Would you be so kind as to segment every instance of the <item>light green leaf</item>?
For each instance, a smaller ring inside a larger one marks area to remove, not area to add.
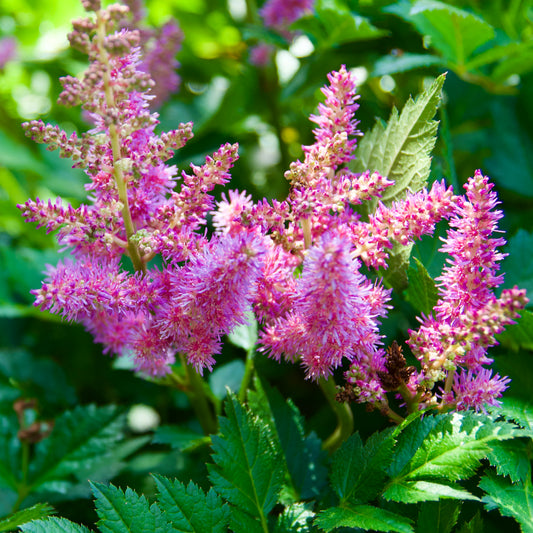
[[[438,290],[434,281],[429,274],[422,262],[415,257],[413,257],[414,266],[408,268],[407,273],[409,285],[405,293],[406,300],[410,302],[418,312],[429,316],[431,313],[439,298]]]
[[[32,521],[42,519],[55,512],[53,508],[47,504],[43,503],[39,503],[27,508],[19,511],[6,518],[0,520],[0,532],[10,531],[22,525]]]
[[[407,2],[399,2],[399,6],[388,8],[388,12],[394,12],[413,24],[421,34],[426,37],[426,43],[441,52],[448,61],[457,65],[463,65],[477,48],[493,39],[495,35],[494,28],[484,20],[470,12],[433,0],[420,0],[411,5]]]
[[[388,483],[383,496],[387,499],[404,502],[435,501],[439,496],[466,499],[474,498],[468,492],[449,486],[450,482],[469,478],[475,473],[482,459],[488,457],[491,443],[528,435],[530,433],[506,422],[495,422],[491,416],[469,412],[464,414],[454,413],[436,416],[433,427],[428,421],[429,417],[411,424],[399,438],[395,459],[390,470],[391,479]],[[410,452],[412,457],[405,462]]]
[[[342,507],[330,508],[320,512],[315,521],[315,525],[327,532],[329,532],[337,528],[342,527],[360,528],[364,530],[370,530],[387,532],[406,533],[413,533],[412,521],[408,518],[397,514],[387,510],[367,505],[355,505],[348,508]]]
[[[212,437],[213,457],[215,465],[208,465],[210,478],[216,491],[237,508],[232,510],[232,519],[236,516],[235,511],[242,511],[238,514],[248,515],[250,522],[258,525],[266,523],[266,517],[277,501],[282,484],[283,464],[278,452],[279,448],[271,443],[272,435],[268,425],[244,409],[232,394],[225,403],[226,417],[220,417],[220,434]]]
[[[415,503],[431,501],[438,501],[443,498],[449,498],[461,500],[473,500],[477,501],[480,499],[467,491],[456,486],[453,487],[448,484],[423,481],[404,481],[401,483],[395,483],[387,488],[383,495],[384,499],[405,503]]]
[[[356,159],[350,166],[354,172],[375,171],[395,182],[392,186],[384,190],[382,202],[389,206],[394,200],[402,199],[408,191],[415,192],[424,187],[429,176],[431,160],[430,153],[435,144],[438,125],[437,121],[433,120],[440,100],[445,77],[444,74],[435,80],[431,86],[414,100],[409,99],[400,113],[394,108],[386,126],[378,121],[370,133],[366,134],[356,150]]]
[[[380,29],[372,25],[368,19],[354,14],[348,11],[341,11],[337,9],[319,9],[315,10],[314,15],[303,17],[291,25],[291,29],[302,31],[308,35],[314,42],[317,48],[326,49],[332,48],[344,43],[365,40],[380,38],[388,34],[388,31]]]
[[[87,527],[75,523],[65,518],[50,517],[50,518],[43,520],[37,520],[21,526],[21,530],[25,533],[92,533]]]
[[[167,522],[160,510],[155,504],[150,506],[144,495],[139,496],[132,490],[127,488],[125,492],[111,484],[108,486],[96,483],[90,483],[96,499],[96,510],[100,519],[97,525],[102,533],[145,533],[150,532],[173,533],[174,529]]]
[[[206,496],[203,490],[191,482],[187,487],[177,480],[172,481],[159,475],[153,475],[159,492],[158,500],[159,506],[167,519],[177,531],[196,533],[226,533],[230,514],[229,509],[211,488]]]
[[[251,312],[248,317],[248,324],[237,326],[232,332],[227,335],[229,341],[234,345],[243,349],[247,352],[255,348],[258,338],[258,324]]]
[[[533,533],[533,491],[530,478],[526,483],[513,483],[509,479],[500,477],[490,473],[481,479],[479,487],[487,493],[482,499],[488,511],[497,508],[502,515],[515,518],[519,523],[523,533]]]

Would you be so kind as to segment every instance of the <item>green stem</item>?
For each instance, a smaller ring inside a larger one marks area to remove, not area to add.
[[[201,377],[192,366],[184,362],[185,369],[188,380],[188,386],[185,390],[188,397],[203,430],[206,435],[218,433],[218,425],[210,405],[205,391],[204,382]]]
[[[113,171],[115,180],[117,187],[119,199],[122,204],[122,215],[126,232],[128,245],[127,248],[134,267],[136,271],[146,272],[145,265],[142,260],[137,246],[131,239],[136,232],[130,210],[127,192],[127,187],[121,164],[122,160],[120,137],[116,125],[112,123],[109,126],[109,134],[111,143],[113,158]],[[105,36],[105,22],[102,17],[100,11],[97,14],[97,41],[100,61],[104,67],[103,72],[103,76],[104,90],[107,109],[112,109],[116,108],[114,94],[111,85],[110,72],[111,68],[108,54],[104,46]]]
[[[352,433],[354,427],[353,414],[348,403],[338,403],[335,398],[337,393],[336,385],[334,380],[331,376],[328,380],[320,378],[318,383],[326,398],[330,406],[335,413],[337,420],[337,426],[333,432],[326,440],[323,444],[323,448],[331,452],[335,451]]]
[[[398,391],[406,403],[408,412],[410,413],[418,411],[418,402],[419,394],[413,395],[411,391],[409,390],[403,381],[398,388]]]
[[[252,349],[247,350],[244,374],[239,389],[238,398],[241,403],[245,401],[246,397],[247,390],[254,370],[255,347],[250,348]]]

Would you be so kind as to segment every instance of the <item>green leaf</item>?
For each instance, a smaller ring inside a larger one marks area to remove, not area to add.
[[[237,326],[231,333],[227,335],[229,341],[234,345],[243,349],[247,352],[255,348],[258,338],[258,324],[253,315],[251,313],[248,318],[248,324]]]
[[[488,459],[491,464],[496,467],[498,474],[502,476],[509,476],[513,482],[524,482],[531,477],[531,440],[526,441],[522,439],[512,439],[512,440],[500,442],[495,442],[491,444],[491,449],[488,455]]]
[[[157,505],[150,506],[144,495],[139,496],[132,490],[127,488],[125,492],[111,484],[108,486],[96,483],[90,483],[96,499],[96,510],[100,519],[97,524],[102,533],[122,533],[173,532],[172,526],[168,524]]]
[[[244,362],[240,359],[236,359],[224,365],[219,366],[210,374],[208,379],[211,390],[216,397],[221,400],[225,398],[228,389],[233,392],[238,392],[240,388],[241,383],[245,370]]]
[[[459,529],[457,533],[484,533],[485,531],[483,521],[479,512],[479,510],[471,520],[463,524],[461,528]]]
[[[75,523],[65,518],[51,517],[44,520],[36,520],[27,524],[20,526],[22,531],[25,533],[92,533],[87,527]]]
[[[505,272],[505,280],[504,287],[510,288],[516,285],[520,288],[526,289],[528,296],[533,295],[533,261],[531,261],[531,251],[533,248],[533,232],[528,232],[523,229],[519,229],[515,235],[510,238],[505,250],[508,254],[502,263],[502,271]],[[533,302],[530,301],[531,306]]]
[[[400,55],[388,55],[380,57],[374,64],[374,68],[371,74],[372,77],[380,77],[385,75],[389,75],[401,72],[404,72],[419,68],[426,68],[432,66],[438,66],[443,67],[447,64],[442,58],[434,55],[426,54],[415,54],[406,52]]]
[[[276,522],[273,533],[310,533],[313,531],[311,523],[316,514],[312,511],[312,503],[296,503],[287,507],[282,514],[278,516]]]
[[[526,403],[514,398],[504,398],[500,407],[494,409],[494,414],[496,415],[500,414],[513,421],[533,433],[533,407],[530,403]]]
[[[227,504],[224,504],[212,488],[206,495],[203,490],[191,482],[187,487],[177,480],[172,481],[159,475],[153,475],[159,492],[158,500],[159,506],[166,518],[177,531],[196,533],[223,533],[227,531],[230,513]]]
[[[466,490],[454,485],[453,488],[450,484],[424,481],[404,481],[396,483],[389,486],[383,495],[385,499],[405,503],[434,502],[445,498],[449,498],[461,500],[473,500],[478,501],[479,499]]]
[[[285,400],[278,391],[268,386],[264,386],[265,395],[271,410],[274,427],[287,467],[294,488],[298,494],[297,499],[306,499],[317,496],[327,484],[327,471],[325,465],[326,455],[321,446],[321,442],[314,432],[306,436],[304,426],[304,420],[297,408],[290,399]]]
[[[364,136],[356,151],[357,158],[350,166],[354,172],[363,172],[368,169],[379,173],[396,183],[384,190],[382,201],[389,206],[393,201],[404,197],[408,191],[415,192],[424,187],[429,176],[431,160],[429,155],[435,144],[438,124],[433,118],[440,100],[445,77],[443,74],[435,80],[432,85],[414,100],[409,99],[403,108],[401,114],[394,108],[385,127],[379,120],[372,130]]]
[[[436,502],[425,502],[421,504],[417,522],[416,533],[451,533],[458,520],[461,508],[461,502],[454,500],[444,500]]]
[[[533,313],[528,310],[520,310],[521,318],[516,319],[516,323],[505,327],[507,328],[502,333],[496,336],[496,338],[501,345],[509,349],[516,351],[523,349],[533,351]]]
[[[279,492],[282,486],[283,469],[282,462],[276,447],[271,443],[272,435],[268,425],[260,419],[255,417],[241,406],[232,394],[225,403],[226,417],[220,417],[220,434],[212,437],[214,465],[208,465],[210,478],[216,491],[237,508],[232,511],[232,517],[238,516],[234,512],[241,511],[238,515],[248,516],[250,523],[256,524],[256,528],[261,524],[266,524],[266,516],[277,502]]]
[[[383,489],[387,469],[391,461],[395,441],[392,428],[371,436],[364,447],[358,432],[351,436],[335,453],[332,460],[331,481],[332,486],[339,497],[343,506],[347,502],[353,503],[367,502],[375,498]]]
[[[531,198],[533,197],[533,140],[528,131],[522,127],[518,119],[518,111],[511,101],[496,100],[492,105],[491,109],[494,126],[490,131],[489,142],[492,155],[486,162],[486,166],[490,168],[491,178],[501,187]],[[500,127],[505,123],[505,128]],[[529,261],[524,264],[528,265]]]
[[[319,9],[315,10],[314,15],[303,17],[291,25],[291,29],[298,30],[305,33],[314,41],[316,48],[326,49],[334,47],[344,43],[380,38],[387,35],[388,31],[379,29],[371,24],[369,20],[363,17],[353,14],[348,11],[341,11],[337,9]]]
[[[408,191],[415,192],[424,187],[429,176],[431,162],[430,153],[435,144],[438,124],[433,118],[436,112],[445,78],[443,74],[425,91],[414,100],[409,99],[403,108],[400,115],[394,107],[386,127],[379,120],[370,132],[364,136],[356,151],[356,159],[348,165],[355,172],[376,171],[395,183],[384,190],[381,201],[387,205],[404,197]],[[389,252],[388,269],[382,272],[387,281],[397,290],[403,290],[407,283],[405,272],[408,266],[412,245],[403,246],[394,242],[393,249]],[[370,213],[375,210],[378,200],[373,199],[366,203]]]
[[[487,493],[482,499],[488,511],[497,508],[502,515],[515,518],[519,523],[523,533],[533,533],[533,491],[530,478],[526,483],[514,483],[508,479],[489,473],[480,480],[479,487]]]
[[[53,508],[47,504],[43,503],[39,503],[27,508],[19,511],[6,518],[0,520],[0,532],[9,531],[14,529],[33,520],[38,520],[46,517],[55,512]]]
[[[200,433],[192,431],[190,429],[172,425],[162,425],[157,428],[154,434],[152,442],[158,444],[169,444],[173,449],[177,449],[181,451],[186,451],[194,449],[204,444],[212,442],[211,441],[210,437],[207,437]]]
[[[425,44],[431,46],[441,52],[446,59],[455,65],[463,65],[477,48],[493,39],[495,35],[494,28],[484,20],[470,12],[433,0],[420,0],[411,5],[407,2],[403,1],[392,7],[388,7],[387,11],[397,14],[413,24],[421,34],[425,36]]]
[[[418,312],[429,316],[431,313],[439,298],[438,290],[434,281],[429,274],[425,267],[419,259],[413,256],[414,267],[409,267],[407,273],[409,285],[405,293],[406,300],[410,302]]]
[[[64,480],[65,486],[72,485],[73,478],[83,483],[105,464],[105,470],[110,471],[113,465],[110,460],[115,449],[123,438],[124,418],[122,412],[114,406],[98,407],[92,405],[76,407],[73,411],[67,411],[57,419],[53,430],[50,436],[37,444],[35,448],[35,459],[30,465],[30,482],[35,489],[40,486],[41,490],[46,490],[48,486],[41,486],[46,483]]]
[[[340,507],[330,508],[320,512],[315,521],[315,525],[328,532],[340,527],[360,528],[364,530],[371,530],[388,532],[407,533],[413,533],[412,521],[408,518],[397,514],[387,510],[367,505],[355,505],[348,508]]]
[[[470,412],[465,414],[452,413],[435,417],[436,423],[431,424],[428,417],[411,424],[398,441],[397,455],[403,458],[393,462],[390,470],[391,478],[384,493],[384,498],[407,503],[426,500],[433,501],[439,499],[439,494],[443,497],[466,499],[475,499],[468,492],[450,486],[450,482],[457,481],[471,477],[480,465],[480,461],[489,455],[491,443],[522,436],[528,436],[528,432],[506,422],[497,422],[490,416]],[[411,458],[405,461],[410,452]]]

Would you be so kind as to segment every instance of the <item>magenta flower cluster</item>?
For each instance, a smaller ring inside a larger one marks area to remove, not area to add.
[[[501,213],[492,210],[497,202],[491,183],[478,171],[468,182],[466,196],[457,196],[441,182],[386,206],[382,204],[364,221],[354,207],[381,194],[392,182],[375,172],[354,173],[347,169],[360,135],[354,115],[358,107],[354,79],[344,66],[328,75],[329,84],[323,90],[326,100],[311,119],[316,125],[313,145],[303,147],[304,158],[293,163],[285,175],[292,185],[287,200],[255,203],[245,192],[231,191],[215,204],[213,187],[229,183],[229,172],[237,158],[237,145],[223,145],[211,158],[178,177],[176,168],[165,163],[192,137],[192,124],[182,124],[172,132],[156,134],[157,115],[147,110],[152,81],[140,67],[139,34],[121,26],[125,6],[113,5],[104,10],[94,2],[85,2],[93,15],[76,23],[71,39],[87,52],[92,62],[83,80],[63,78],[62,103],[83,105],[96,127],[79,137],[37,120],[25,124],[26,134],[69,157],[88,174],[88,203],[75,208],[60,201],[30,200],[20,207],[26,219],[57,233],[61,246],[72,250],[72,259],[48,268],[46,280],[35,293],[37,306],[83,324],[108,353],[133,357],[139,370],[158,377],[170,371],[178,353],[200,372],[213,367],[224,336],[254,313],[261,327],[259,350],[274,358],[300,362],[310,379],[326,378],[342,366],[356,400],[383,408],[388,390],[383,378],[388,356],[382,345],[381,322],[387,315],[391,296],[378,277],[362,273],[386,266],[393,243],[408,244],[433,230],[438,221],[448,218],[452,229],[442,250],[453,258],[439,280],[440,299],[432,317],[423,317],[420,330],[410,333],[409,345],[420,362],[419,371],[411,371],[399,388],[409,403],[467,408],[496,402],[508,381],[490,374],[486,349],[495,344],[494,335],[513,320],[527,301],[522,289],[505,290],[498,299],[493,291],[503,280],[497,273],[502,239],[491,238]],[[209,238],[206,230],[208,214],[212,216],[214,231]]]

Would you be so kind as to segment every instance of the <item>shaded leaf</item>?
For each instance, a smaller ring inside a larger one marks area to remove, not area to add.
[[[206,437],[202,434],[191,430],[187,428],[183,428],[179,426],[171,425],[162,425],[157,428],[154,434],[152,442],[158,444],[169,444],[174,449],[185,451],[193,449],[203,444],[211,442],[210,438]]]
[[[454,500],[443,500],[436,502],[425,502],[421,504],[416,526],[416,533],[451,533],[458,520],[461,508],[461,502]]]
[[[490,452],[488,454],[488,459],[491,464],[496,467],[498,474],[502,476],[509,476],[513,482],[524,482],[531,477],[531,443],[529,439],[526,441],[522,439],[514,439],[509,441],[497,442],[492,443]]]

